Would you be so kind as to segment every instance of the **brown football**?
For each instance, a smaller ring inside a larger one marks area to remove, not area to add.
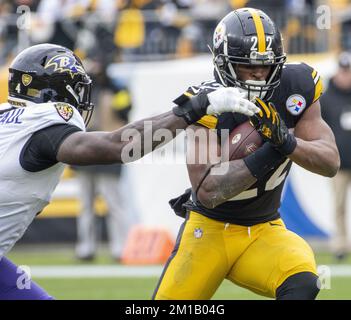
[[[250,123],[249,121],[248,121],[241,124],[232,130],[229,136],[229,160],[241,159],[245,157],[251,153],[255,151],[262,145],[263,141],[260,135]]]

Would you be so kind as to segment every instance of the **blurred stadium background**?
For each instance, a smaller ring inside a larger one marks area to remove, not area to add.
[[[211,44],[213,30],[220,18],[233,8],[249,6],[264,10],[276,21],[282,32],[289,62],[302,61],[314,66],[326,80],[337,69],[336,56],[341,50],[351,50],[351,1],[345,0],[270,0],[246,1],[242,0],[28,0],[12,1],[0,0],[0,103],[7,100],[7,69],[10,61],[18,52],[32,44],[50,42],[63,45],[75,51],[88,64],[97,60],[106,66],[106,75],[114,82],[121,82],[129,89],[133,106],[129,120],[139,119],[169,110],[172,105],[172,100],[190,85],[212,78],[212,63],[207,44]],[[29,266],[34,279],[57,299],[150,299],[163,266],[155,260],[155,264],[126,265],[110,258],[106,242],[106,216],[109,212],[103,198],[97,198],[95,205],[97,216],[96,223],[100,245],[96,259],[88,263],[79,261],[75,258],[76,218],[80,211],[79,190],[74,170],[67,168],[55,193],[52,202],[34,222],[23,238],[7,256],[17,264]],[[330,242],[334,229],[330,180],[315,175],[295,166],[286,187],[281,212],[288,227],[305,238],[315,250],[317,261],[326,280],[325,286],[330,288],[320,292],[319,299],[351,299],[351,260],[347,259],[337,265],[330,250]],[[180,135],[177,139],[177,160],[164,157],[155,162],[155,155],[150,155],[138,163],[127,165],[122,175],[123,196],[127,204],[125,213],[134,217],[135,224],[173,241],[182,220],[173,213],[168,205],[168,200],[180,194],[189,184],[182,151],[184,137]],[[261,298],[225,281],[216,294],[214,299],[257,299]],[[351,230],[351,206],[347,226]]]

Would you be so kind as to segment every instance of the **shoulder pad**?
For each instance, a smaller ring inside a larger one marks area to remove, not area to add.
[[[281,87],[282,91],[288,94],[287,101],[291,95],[299,95],[303,97],[305,101],[307,108],[319,99],[323,92],[323,84],[322,79],[319,74],[315,69],[308,65],[304,63],[287,63],[283,69],[281,80]]]
[[[37,104],[33,112],[41,114],[43,118],[45,118],[49,121],[53,123],[69,123],[78,127],[83,130],[85,130],[85,126],[84,121],[82,117],[76,108],[71,105],[67,103],[59,102],[51,102],[49,103]]]

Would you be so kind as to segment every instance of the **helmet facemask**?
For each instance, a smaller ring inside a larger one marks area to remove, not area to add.
[[[92,80],[87,75],[84,77],[84,81],[77,81],[73,88],[72,88],[70,84],[66,84],[65,88],[68,92],[67,94],[71,96],[74,101],[73,105],[75,106],[82,116],[86,125],[87,126],[91,119],[94,108],[94,106],[91,100]]]
[[[231,86],[236,87],[243,91],[247,92],[249,100],[255,99],[253,97],[258,97],[262,99],[270,99],[275,88],[279,86],[282,68],[286,60],[286,56],[275,57],[273,51],[268,51],[261,53],[254,51],[250,53],[250,58],[244,58],[236,56],[231,56],[227,54],[223,54],[213,55],[213,61],[216,75],[224,86]],[[244,81],[239,79],[237,75],[236,68],[239,64],[254,66],[271,66],[270,72],[266,80],[248,80]]]

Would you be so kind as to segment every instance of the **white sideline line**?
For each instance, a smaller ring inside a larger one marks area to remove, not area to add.
[[[95,266],[78,266],[74,265],[58,266],[53,265],[51,266],[30,266],[31,276],[38,278],[96,278],[119,277],[158,277],[161,275],[163,268],[162,266],[117,266],[113,265]]]
[[[97,266],[85,265],[81,266],[73,265],[60,266],[54,265],[48,266],[30,266],[31,276],[35,278],[96,278],[119,277],[158,277],[162,274],[163,266],[119,266],[111,265]],[[351,277],[351,265],[325,265],[317,267],[319,271],[325,274],[325,270],[330,270],[331,277]]]

